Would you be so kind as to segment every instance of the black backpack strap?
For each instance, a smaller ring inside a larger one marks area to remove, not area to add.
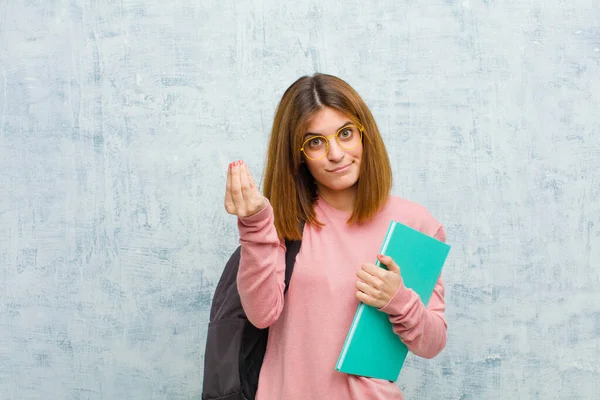
[[[300,249],[301,244],[301,240],[290,241],[286,239],[286,255],[285,260],[286,264],[285,275],[285,285],[284,294],[287,292],[293,271],[294,266],[296,257]],[[302,232],[304,227],[303,221],[300,226]]]

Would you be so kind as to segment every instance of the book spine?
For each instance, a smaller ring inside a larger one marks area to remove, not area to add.
[[[386,236],[384,242],[381,247],[380,254],[386,255],[387,249],[388,246],[393,234],[393,232],[397,224],[395,221],[391,221],[387,231]],[[376,266],[382,266],[378,258],[376,261]]]
[[[339,370],[342,366],[349,347],[349,343],[350,343],[357,325],[358,320],[359,320],[365,305],[364,303],[360,303],[351,325],[351,329],[346,338],[346,340],[343,346],[342,351],[335,369]]]
[[[336,371],[341,369],[350,344],[359,321],[362,313],[366,305],[361,302],[358,307],[352,322],[350,330],[347,336],[343,346],[342,351],[338,359],[336,366]],[[391,221],[386,234],[385,239],[381,247],[380,252],[381,254],[385,254],[388,245],[390,240],[391,240],[392,234],[396,225],[396,221]],[[381,265],[378,259],[376,261],[376,265],[379,266]]]

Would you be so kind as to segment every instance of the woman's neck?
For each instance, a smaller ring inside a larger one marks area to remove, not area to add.
[[[318,188],[318,193],[321,198],[334,208],[341,211],[352,213],[356,202],[357,189],[357,185],[356,185],[344,190],[332,190],[327,188],[321,187]]]

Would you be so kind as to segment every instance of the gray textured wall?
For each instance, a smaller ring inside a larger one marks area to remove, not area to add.
[[[150,1],[0,0],[0,399],[194,399],[199,395],[209,302],[224,261],[237,242],[236,222],[222,209],[226,163],[243,157],[259,176],[275,105],[286,87],[299,76],[317,71],[339,75],[354,86],[373,110],[391,154],[395,176],[394,192],[425,204],[447,226],[449,242],[454,246],[446,269],[449,334],[448,348],[433,361],[411,358],[399,382],[409,399],[593,399],[600,393],[600,200],[600,4],[595,0],[551,1],[383,1],[371,6],[363,2],[297,2],[282,6],[259,0],[235,4],[221,1]]]

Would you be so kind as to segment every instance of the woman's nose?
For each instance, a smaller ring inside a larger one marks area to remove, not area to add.
[[[329,142],[328,159],[331,161],[339,161],[344,156],[345,152],[345,150],[338,144],[336,140],[332,140]]]

